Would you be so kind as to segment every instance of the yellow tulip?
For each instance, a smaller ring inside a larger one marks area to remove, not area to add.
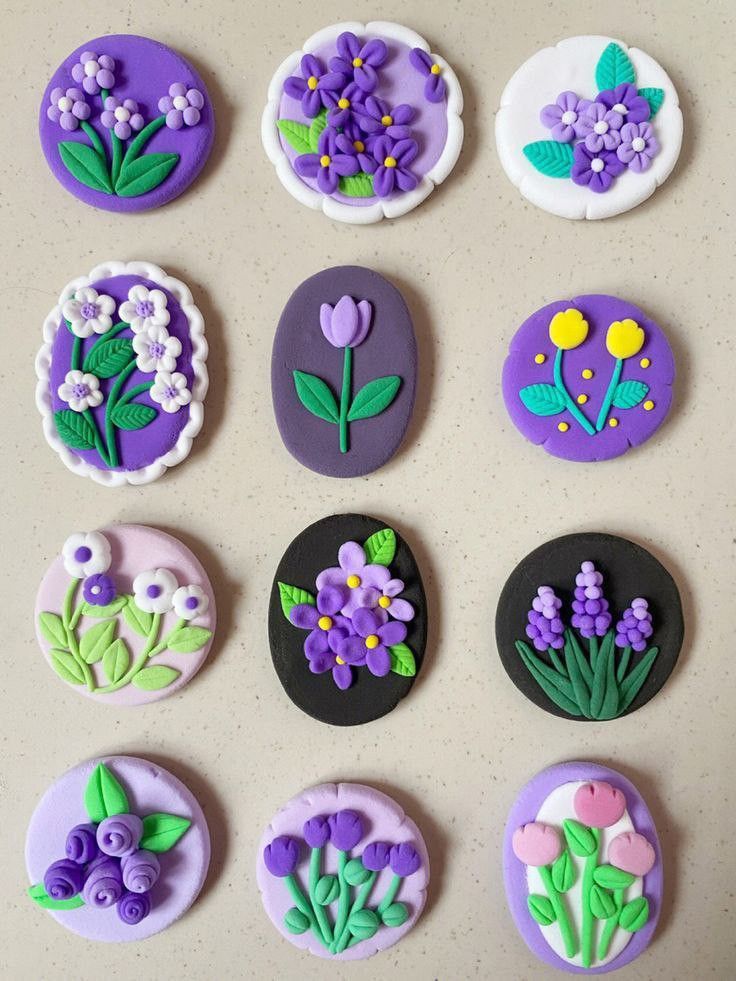
[[[549,326],[549,336],[556,347],[562,350],[568,350],[576,348],[584,342],[588,333],[588,324],[580,311],[574,308],[570,308],[554,315]]]
[[[641,349],[644,343],[645,337],[643,329],[632,318],[611,323],[608,329],[606,339],[606,345],[609,352],[614,358],[622,360],[635,356]]]

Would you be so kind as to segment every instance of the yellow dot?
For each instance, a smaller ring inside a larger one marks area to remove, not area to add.
[[[643,407],[646,411],[650,411],[655,407],[655,403],[651,400],[648,400],[644,403]]]
[[[398,165],[396,159],[391,156],[387,156],[384,161],[384,166],[388,168],[394,168]]]
[[[339,99],[337,104],[340,109],[345,109],[350,107],[350,100],[344,97]]]
[[[365,646],[370,650],[374,649],[380,644],[380,639],[376,634],[372,634],[365,638]]]
[[[310,76],[307,81],[308,88],[313,92],[317,87],[318,83],[318,79],[314,76]]]
[[[331,629],[332,625],[332,619],[328,616],[321,616],[318,620],[318,627],[324,631]]]
[[[538,353],[534,359],[536,364],[542,365],[541,364],[545,363],[546,359],[546,355],[542,353]]]
[[[359,57],[355,57],[352,62],[353,67],[357,68],[362,66],[363,64],[363,59]]]
[[[365,146],[364,142],[358,139],[354,141],[354,149],[359,153],[364,152]]]
[[[387,609],[391,604],[391,598],[387,596],[381,596],[378,601],[380,608]]]
[[[569,429],[569,424],[566,422],[560,422],[557,427],[559,431],[563,433],[568,431]]]
[[[336,658],[336,663],[341,665],[345,663],[338,655]]]
[[[439,75],[441,71],[441,67],[436,63],[432,65],[430,70],[433,75]]]
[[[393,125],[393,120],[392,116],[387,114],[383,116],[381,120],[382,124],[386,127]]]
[[[644,368],[644,369],[648,368],[651,364],[651,360],[649,358],[645,357],[640,360],[640,367]]]
[[[323,167],[327,167],[330,165],[331,159],[329,155],[325,154],[320,157],[320,165]]]
[[[619,421],[617,418],[613,417],[609,419],[609,425],[611,428],[615,428],[619,425]]]
[[[593,370],[587,368],[582,370],[581,375],[584,379],[588,380],[592,378],[594,374]]]
[[[359,576],[353,574],[347,577],[346,583],[350,589],[356,588],[361,585],[361,580]]]
[[[583,393],[579,394],[581,395],[578,395],[576,400],[578,404],[583,405],[587,403],[588,399],[588,395]]]

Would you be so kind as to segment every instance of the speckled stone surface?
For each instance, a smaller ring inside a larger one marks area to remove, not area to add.
[[[622,0],[604,13],[596,2],[406,0],[402,6],[277,0],[265,6],[226,0],[62,6],[44,0],[25,6],[0,0],[9,101],[3,115],[1,196],[3,467],[0,501],[5,641],[0,686],[0,836],[2,879],[0,978],[98,981],[101,948],[68,933],[24,897],[23,838],[40,794],[58,775],[92,754],[127,753],[156,761],[186,782],[203,806],[212,836],[212,867],[200,899],[180,922],[139,946],[103,950],[107,981],[325,978],[325,964],[281,941],[260,906],[253,859],[261,831],[280,804],[313,784],[337,779],[366,783],[387,792],[420,825],[432,858],[432,879],[423,920],[400,944],[370,961],[328,971],[331,979],[425,981],[551,979],[514,930],[501,885],[502,836],[507,814],[522,785],[543,766],[569,759],[593,759],[622,771],[645,795],[661,836],[668,886],[658,932],[649,950],[625,971],[626,981],[724,979],[733,974],[733,866],[734,624],[736,439],[732,407],[736,372],[734,334],[733,179],[734,6],[730,0]],[[280,185],[259,143],[260,118],[272,70],[305,36],[346,16],[370,18],[379,12],[413,26],[457,69],[466,98],[466,140],[459,164],[440,192],[402,220],[365,228],[337,225],[297,204]],[[45,444],[33,402],[33,362],[43,322],[61,284],[100,260],[147,257],[189,284],[206,320],[211,378],[205,424],[187,463],[148,487],[102,488],[69,474]],[[682,593],[688,632],[677,668],[659,697],[627,720],[582,727],[539,711],[515,690],[495,654],[492,615],[509,569],[541,541],[580,529],[630,536],[666,562]],[[652,199],[625,216],[597,223],[567,223],[524,202],[502,172],[493,143],[493,112],[506,80],[523,60],[550,40],[607,29],[639,45],[666,66],[680,93],[686,120],[685,146],[674,174]],[[343,509],[390,519],[415,550],[427,591],[432,623],[424,667],[411,696],[384,720],[339,733],[311,720],[291,704],[271,667],[267,638],[268,596],[275,567],[287,543],[312,520]],[[148,523],[169,531],[192,548],[208,571],[218,598],[218,635],[205,665],[183,692],[151,706],[113,712],[59,686],[37,648],[31,614],[37,584],[70,526],[101,527],[114,520]],[[421,366],[416,409],[403,448],[380,472],[345,484],[306,471],[284,451],[272,414],[269,369],[274,328],[289,292],[322,267],[348,261],[372,267],[398,285],[413,314]],[[37,106],[47,77],[83,38],[122,30],[147,33],[178,49],[202,75],[222,121],[205,171],[185,194],[153,214],[129,217],[91,211],[57,186],[37,143]],[[501,396],[501,369],[512,333],[531,309],[579,291],[623,293],[665,328],[679,364],[673,409],[665,425],[643,448],[611,463],[586,466],[553,459],[518,437]]]

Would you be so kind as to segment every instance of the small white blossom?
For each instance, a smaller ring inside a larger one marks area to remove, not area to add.
[[[135,334],[145,331],[150,327],[166,327],[170,321],[170,314],[167,308],[167,298],[165,293],[158,289],[150,290],[141,284],[137,284],[129,289],[128,300],[120,304],[119,315],[122,321],[129,324]]]
[[[199,586],[192,584],[178,588],[173,596],[173,606],[176,614],[180,619],[191,620],[205,613],[209,605],[209,598]]]
[[[83,579],[95,574],[105,573],[109,568],[111,563],[111,549],[108,541],[100,532],[90,532],[86,533],[74,533],[67,538],[62,549],[62,557],[65,568],[69,575],[76,579]]]
[[[83,287],[76,291],[72,299],[65,302],[62,307],[62,315],[69,323],[74,334],[79,337],[84,338],[90,337],[93,333],[100,334],[106,333],[112,326],[112,315],[115,310],[115,300],[110,296],[98,293],[93,287]]]
[[[146,612],[156,614],[165,614],[171,610],[173,597],[179,586],[175,576],[167,569],[159,568],[138,574],[133,581],[133,589],[135,602],[140,609]]]
[[[164,411],[175,414],[181,407],[190,403],[192,398],[191,392],[187,388],[187,378],[181,373],[177,372],[171,373],[164,371],[156,372],[154,383],[150,391],[150,398],[161,405]]]
[[[83,412],[89,408],[93,408],[101,404],[103,400],[103,394],[100,388],[99,380],[95,375],[77,370],[72,370],[66,374],[64,383],[58,387],[58,395],[60,399],[68,404],[74,412]]]
[[[150,373],[160,371],[172,372],[176,366],[176,358],[181,354],[182,346],[178,338],[170,336],[166,328],[162,326],[150,326],[146,330],[136,334],[132,341],[133,348],[137,355],[136,361],[138,369],[145,373]]]

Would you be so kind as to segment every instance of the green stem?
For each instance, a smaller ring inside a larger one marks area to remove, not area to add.
[[[149,651],[146,658],[149,660],[166,649],[167,649],[169,640],[173,633],[179,630],[186,625],[187,621],[184,619],[180,619],[169,632],[164,639]]]
[[[610,382],[599,413],[596,424],[596,431],[600,432],[603,428],[605,424],[621,374],[623,365],[623,359],[616,359]]]
[[[105,694],[118,690],[128,684],[131,680],[145,665],[148,660],[157,650],[155,642],[159,632],[161,618],[161,614],[154,614],[151,626],[144,649],[125,674],[117,681],[98,689],[98,693]]]
[[[327,914],[324,908],[318,902],[316,896],[316,889],[320,876],[322,847],[313,847],[311,850],[309,879],[309,897],[314,909],[315,915],[324,943],[328,946],[332,944],[333,937]]]
[[[97,131],[87,121],[81,121],[80,126],[90,140],[96,152],[107,165],[107,159],[104,145]]]
[[[538,870],[553,908],[556,915],[556,921],[559,927],[564,944],[567,958],[573,958],[578,953],[578,947],[565,905],[560,895],[553,884],[550,868],[542,865]]]
[[[297,908],[309,919],[311,928],[317,938],[326,946],[324,938],[319,928],[314,911],[310,903],[303,894],[294,876],[290,874],[284,880],[287,887]]]
[[[65,595],[62,607],[62,624],[64,628],[68,646],[72,656],[82,672],[89,691],[95,691],[95,681],[91,669],[81,656],[73,624],[72,608],[79,583],[78,579],[73,579]]]
[[[603,932],[600,941],[598,949],[598,961],[604,960],[607,955],[611,939],[618,923],[618,918],[622,908],[625,890],[623,889],[614,889],[614,898],[616,905],[616,909],[614,915],[606,920]]]
[[[595,430],[592,425],[584,415],[575,403],[567,390],[562,377],[562,367],[563,349],[558,348],[553,367],[553,373],[555,386],[565,400],[566,406],[568,410],[573,417],[581,426],[588,435],[595,435]]]
[[[91,427],[94,435],[95,447],[101,459],[106,466],[110,466],[110,462],[94,416],[90,410],[86,409],[82,414]],[[82,338],[75,335],[70,360],[70,370],[81,370],[82,350]],[[66,319],[64,321],[72,334],[71,326]]]
[[[347,922],[349,906],[349,885],[345,877],[345,869],[348,859],[348,853],[339,849],[337,871],[339,886],[338,907],[334,933],[334,937],[341,937]]]
[[[161,115],[153,120],[139,132],[135,138],[129,144],[120,168],[133,161],[138,156],[145,145],[154,134],[165,125],[166,119],[166,115]]]
[[[599,652],[599,645],[597,636],[592,636],[589,641],[589,659],[592,671],[595,671],[596,664]]]
[[[617,671],[617,682],[620,684],[623,680],[625,676],[631,656],[632,650],[631,646],[627,645],[623,650]]]
[[[349,923],[352,915],[362,909],[367,901],[376,879],[378,873],[373,871],[361,888],[349,912],[347,923]],[[350,931],[347,924],[334,947],[333,952],[338,955],[343,952],[350,942]]]
[[[112,414],[123,386],[136,367],[136,361],[134,357],[120,373],[110,391],[107,400],[105,411],[105,425],[107,449],[111,467],[115,469],[119,464],[115,435],[115,428],[112,418]]]
[[[112,156],[111,179],[114,188],[120,173],[123,155],[123,143],[113,129],[111,138],[112,142]]]
[[[402,880],[402,876],[394,875],[383,898],[379,904],[376,911],[378,916],[380,918],[387,908],[392,904],[400,886]]]
[[[118,406],[126,404],[139,395],[149,391],[153,387],[154,381],[149,381],[151,382],[142,383],[129,390],[121,395],[118,401]]]
[[[595,841],[595,851],[586,858],[583,874],[582,887],[582,928],[581,932],[582,966],[589,969],[592,962],[593,936],[595,921],[590,906],[590,896],[592,887],[594,883],[593,875],[598,863],[598,856],[600,840],[600,831],[596,828],[590,829]]]
[[[340,405],[339,426],[340,453],[347,453],[349,448],[348,435],[348,424],[347,419],[351,395],[352,357],[352,347],[345,347],[344,354],[343,374]]]

